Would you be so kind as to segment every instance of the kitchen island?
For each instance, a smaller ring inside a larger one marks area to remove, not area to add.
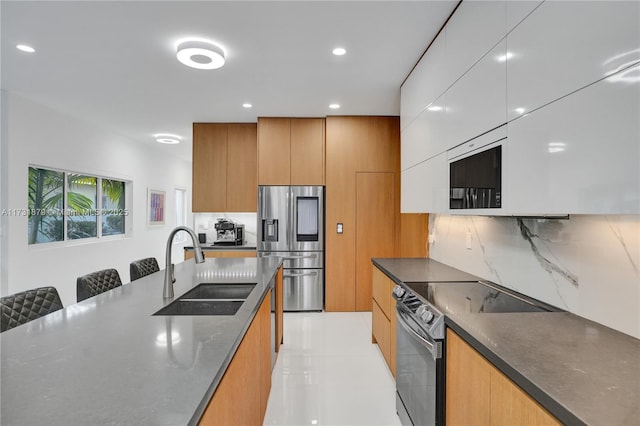
[[[175,299],[162,299],[164,271],[158,272],[0,334],[1,380],[0,425],[93,425],[116,424],[145,425],[181,425],[198,423],[258,310],[274,283],[282,259],[235,258],[231,259],[207,259],[205,263],[197,265],[191,260],[175,265]],[[257,283],[236,314],[232,316],[156,316],[152,315],[195,286],[204,283]]]
[[[465,342],[511,381],[525,391],[532,399],[564,424],[613,425],[639,425],[640,418],[640,340],[568,312],[466,313],[451,305],[444,313],[446,326]],[[424,282],[472,281],[470,275],[432,259],[373,259],[373,264],[394,282],[414,290],[424,286]],[[469,392],[467,396],[490,395],[486,381],[477,393]],[[473,379],[463,373],[460,384],[464,389],[472,386]],[[456,410],[455,403],[447,399],[446,404]],[[460,369],[447,363],[447,373],[452,369]],[[499,401],[498,406],[511,404],[507,401]],[[467,398],[464,403],[468,406],[473,403]],[[488,411],[494,407],[479,407]]]

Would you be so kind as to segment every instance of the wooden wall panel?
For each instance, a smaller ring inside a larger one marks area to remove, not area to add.
[[[257,125],[253,123],[244,123],[240,124],[228,124],[227,161],[227,184],[226,211],[233,212],[257,212]]]
[[[290,185],[290,164],[291,160],[290,143],[290,118],[264,118],[258,117],[258,179],[259,185]]]
[[[197,212],[206,212],[225,211],[226,206],[227,164],[227,125],[212,123],[193,123],[192,181],[192,211]]]
[[[396,255],[399,257],[419,257],[424,258],[428,257],[428,214],[418,213],[420,214],[409,213],[404,214],[400,214],[400,228],[398,245]]]
[[[395,256],[396,217],[395,200],[395,179],[397,174],[389,172],[376,173],[372,172],[357,172],[356,177],[356,280],[355,287],[356,311],[370,311],[372,307],[372,268],[371,259],[377,257],[383,258]],[[388,316],[388,305],[385,310]]]
[[[400,134],[398,117],[350,116],[326,117],[326,192],[325,309],[329,311],[354,311],[356,307],[356,172],[389,172],[399,175],[400,169]],[[336,223],[344,223],[344,233],[340,235],[336,233]],[[396,178],[396,193],[399,193],[399,178]],[[395,197],[397,206],[395,211],[399,212],[399,197]],[[394,244],[395,236],[389,243]]]
[[[291,168],[290,172],[291,178],[291,185],[324,185],[325,181],[325,118],[293,118],[291,121]]]

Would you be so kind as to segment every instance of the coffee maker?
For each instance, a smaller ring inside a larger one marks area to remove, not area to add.
[[[238,246],[244,244],[244,225],[240,225],[220,217],[215,225],[216,233],[216,240],[213,245],[221,245]]]

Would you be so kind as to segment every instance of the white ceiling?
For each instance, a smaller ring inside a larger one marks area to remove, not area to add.
[[[456,5],[457,0],[441,1],[194,1],[78,1],[62,2],[1,1],[2,89],[20,94],[61,111],[101,124],[133,140],[167,150],[184,159],[191,161],[191,123],[196,122],[254,122],[261,116],[400,115],[400,85]],[[227,51],[227,63],[222,69],[209,71],[189,69],[175,59],[175,42],[189,36],[208,38],[221,44]],[[175,133],[185,137],[183,144],[170,146],[157,144],[151,136],[156,133]],[[37,53],[29,54],[18,51],[14,46],[21,43],[33,46]],[[337,46],[346,47],[348,54],[337,58],[330,51]],[[329,103],[340,103],[340,110],[329,110]],[[242,107],[243,102],[252,102],[253,108],[248,110]]]

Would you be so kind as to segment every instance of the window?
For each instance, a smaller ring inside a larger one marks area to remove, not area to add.
[[[36,167],[29,167],[28,199],[28,244],[38,244],[50,242],[94,238],[125,233],[125,218],[128,212],[125,206],[125,196],[126,182],[122,181],[75,173],[50,170]]]
[[[182,189],[175,189],[175,207],[176,226],[187,226],[186,220],[187,220],[186,190]],[[175,238],[174,243],[182,243],[186,241],[187,237],[185,232],[178,232]]]

